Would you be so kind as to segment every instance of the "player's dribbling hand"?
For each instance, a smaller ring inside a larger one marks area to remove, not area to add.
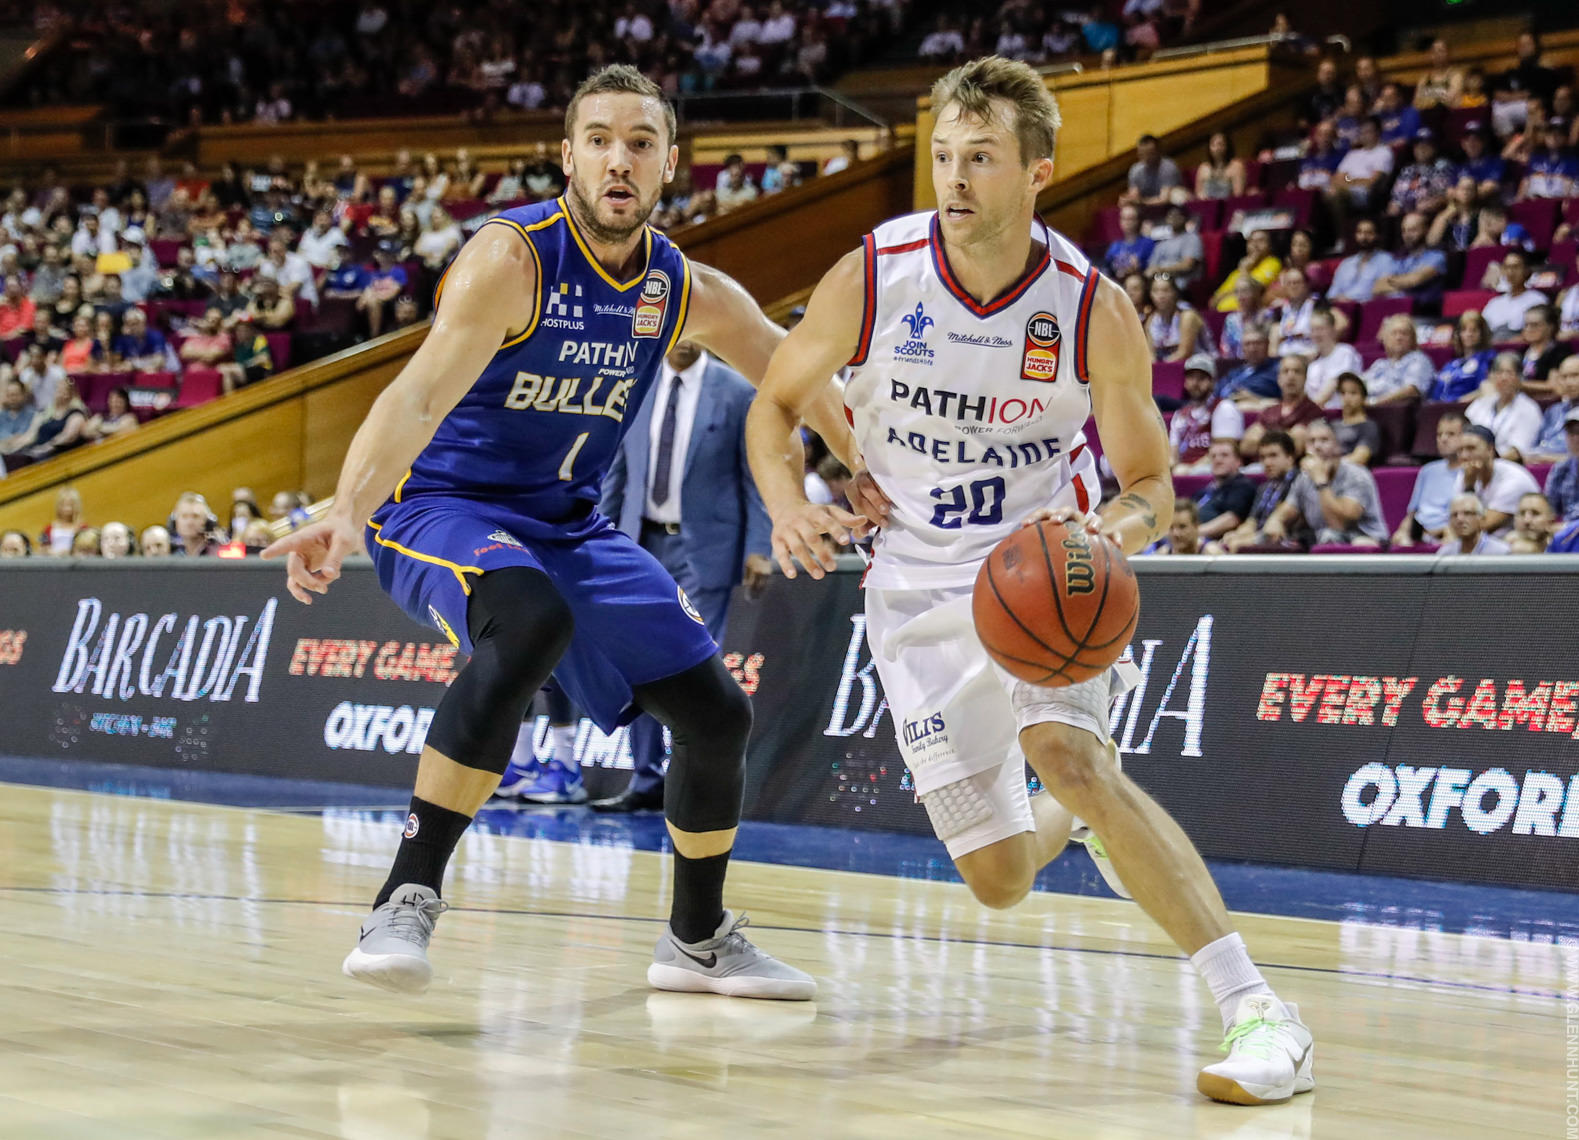
[[[850,513],[834,506],[803,502],[774,519],[771,541],[774,556],[787,579],[798,576],[793,563],[798,560],[813,579],[819,579],[837,568],[835,544],[847,545],[865,535],[872,527],[866,516]]]
[[[341,520],[327,518],[303,527],[275,541],[262,552],[261,558],[268,559],[285,555],[287,559],[287,589],[298,601],[307,605],[312,605],[311,593],[325,594],[330,584],[340,576],[340,569],[344,558],[358,548],[359,534],[353,526]]]
[[[1039,508],[1020,523],[1022,528],[1031,527],[1047,521],[1058,522],[1072,527],[1081,525],[1089,534],[1114,538],[1113,534],[1106,528],[1106,520],[1094,512],[1082,512],[1077,508],[1065,506],[1053,508]]]
[[[888,523],[892,509],[892,503],[881,489],[869,471],[863,467],[856,470],[846,487],[846,496],[853,510],[869,520],[873,529],[880,528]]]

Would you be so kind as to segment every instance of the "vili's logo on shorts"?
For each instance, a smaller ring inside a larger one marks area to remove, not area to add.
[[[697,623],[705,626],[705,621],[695,607],[681,587],[677,587],[678,600],[687,616]]]
[[[502,530],[497,530],[488,535],[489,540],[520,548],[522,548],[521,542],[507,532]]]
[[[639,338],[654,338],[659,337],[665,316],[670,292],[670,282],[666,274],[657,269],[652,269],[643,282],[640,295],[632,317],[632,335]]]
[[[904,722],[901,734],[904,745],[914,745],[946,730],[946,725],[943,715],[939,712],[928,716]]]
[[[404,837],[408,839],[413,838],[418,834],[419,828],[419,821],[416,814],[412,811],[408,816],[403,833]]]
[[[430,604],[428,611],[434,623],[435,627],[445,635],[452,645],[458,649],[460,645],[457,635],[434,606]]]
[[[1055,316],[1045,311],[1039,311],[1029,318],[1026,325],[1023,350],[1021,379],[1043,382],[1052,382],[1056,380],[1061,344],[1061,331]]]

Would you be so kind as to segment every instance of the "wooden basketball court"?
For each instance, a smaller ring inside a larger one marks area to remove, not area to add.
[[[451,867],[449,913],[434,938],[435,988],[419,999],[364,989],[337,972],[396,841],[390,826],[354,812],[293,815],[6,785],[0,812],[0,1138],[338,1137],[353,1140],[522,1137],[926,1137],[1217,1138],[1565,1136],[1567,1056],[1579,1030],[1561,995],[1579,982],[1579,954],[1571,947],[1247,915],[1241,928],[1267,976],[1316,1031],[1318,1091],[1284,1106],[1249,1109],[1210,1104],[1194,1092],[1194,1076],[1220,1040],[1217,1010],[1187,964],[1130,903],[1041,893],[1009,913],[987,912],[956,884],[748,863],[735,866],[729,901],[749,911],[757,941],[820,978],[815,1004],[779,1004],[650,992],[643,975],[667,902],[663,859],[623,847],[469,834]]]

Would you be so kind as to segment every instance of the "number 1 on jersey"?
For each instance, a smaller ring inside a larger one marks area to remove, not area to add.
[[[977,525],[993,525],[1002,522],[1006,485],[1002,476],[995,476],[967,485],[932,488],[930,496],[937,501],[930,525],[944,529],[960,529],[965,522]],[[970,514],[964,520],[958,516],[966,514],[968,490]]]
[[[561,481],[572,481],[574,477],[572,469],[579,452],[585,444],[591,432],[583,432],[575,439],[558,471],[558,476]]]

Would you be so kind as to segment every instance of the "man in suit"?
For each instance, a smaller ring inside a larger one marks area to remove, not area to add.
[[[691,343],[682,342],[667,356],[660,379],[627,432],[605,482],[600,510],[668,568],[715,640],[722,642],[731,592],[741,582],[755,595],[771,573],[770,546],[771,524],[749,471],[743,429],[754,391],[744,378]],[[665,748],[662,727],[646,714],[632,723],[630,736],[635,770],[629,786],[619,795],[591,803],[594,810],[620,812],[662,809]]]

